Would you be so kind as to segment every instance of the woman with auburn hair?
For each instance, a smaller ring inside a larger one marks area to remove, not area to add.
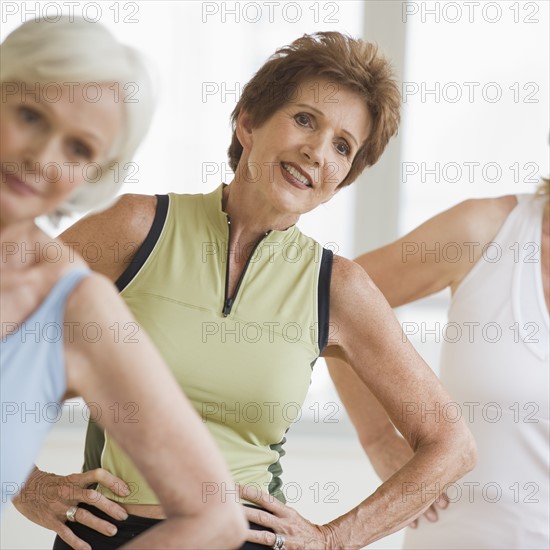
[[[129,548],[181,548],[183,539],[188,547],[211,546],[230,548],[244,540],[245,519],[239,506],[213,495],[207,504],[202,498],[204,483],[231,484],[229,473],[215,445],[147,336],[140,330],[132,343],[115,342],[111,327],[137,324],[107,278],[91,272],[82,258],[44,233],[35,223],[36,216],[47,215],[57,218],[65,213],[106,203],[120,185],[112,177],[111,163],[130,160],[150,124],[153,102],[148,74],[138,52],[119,43],[103,26],[67,16],[54,23],[46,20],[26,22],[7,37],[0,49],[0,84],[3,98],[0,107],[0,234],[3,254],[0,282],[2,341],[0,390],[2,407],[0,478],[3,511],[8,501],[24,487],[31,518],[35,512],[26,479],[40,448],[64,399],[81,394],[90,405],[90,414],[107,429],[114,442],[129,455],[157,495],[168,520],[134,540],[128,535],[119,540]],[[64,491],[54,503],[48,525],[74,547],[88,550],[91,546],[79,540],[65,522],[99,523],[76,502],[88,502],[131,525],[135,522],[123,508],[86,486],[97,481],[123,496],[132,494],[127,485],[100,468],[77,478],[65,477]],[[139,86],[138,104],[130,104],[112,95],[114,84],[123,89],[129,83]],[[132,422],[120,422],[111,412],[118,403],[131,406]],[[90,165],[104,175],[85,182]],[[50,499],[55,493],[46,484],[40,497]],[[167,439],[171,445],[170,454],[157,451]],[[169,476],[177,476],[182,483],[175,488]],[[30,476],[36,481],[42,474],[35,468]],[[93,101],[86,94],[87,88],[94,88]],[[38,417],[28,415],[29,409],[38,412]]]
[[[235,179],[204,195],[123,196],[113,208],[80,221],[62,235],[62,239],[84,245],[92,239],[105,250],[114,244],[136,243],[140,246],[129,264],[111,262],[107,254],[92,267],[116,282],[126,303],[159,349],[218,444],[241,491],[251,525],[246,548],[359,548],[404,526],[430,504],[418,493],[403,502],[401,485],[408,481],[441,488],[465,474],[475,463],[475,445],[464,423],[424,422],[418,417],[403,421],[400,416],[402,400],[432,403],[449,398],[436,378],[410,345],[403,342],[400,326],[379,291],[359,266],[326,250],[295,227],[301,215],[328,201],[367,167],[375,163],[398,126],[400,97],[388,63],[373,45],[335,32],[309,34],[278,50],[248,83],[232,115],[234,132],[229,155]],[[347,514],[324,525],[314,525],[284,505],[281,459],[286,433],[299,411],[289,405],[302,404],[310,383],[311,369],[319,356],[347,357],[358,375],[383,404],[416,453],[395,476]],[[101,466],[137,488],[132,500],[117,498],[129,513],[160,521],[166,516],[154,495],[126,455],[111,443],[109,436],[90,423],[87,440],[85,471]],[[100,548],[117,548],[120,538],[104,536]],[[84,540],[91,532],[77,524],[70,526]],[[225,489],[207,486],[204,498]],[[36,485],[57,481],[46,474]],[[48,502],[41,502],[41,514],[48,517]],[[104,495],[115,498],[106,486],[101,488]],[[330,335],[328,322],[339,331]],[[67,548],[58,539],[55,548]]]
[[[453,293],[448,315],[449,336],[443,338],[440,369],[442,382],[451,394],[452,401],[440,403],[439,410],[450,418],[465,418],[474,435],[478,448],[478,465],[464,479],[450,487],[424,515],[427,520],[416,520],[405,535],[404,549],[547,549],[550,545],[550,491],[548,473],[550,465],[549,388],[550,230],[549,180],[544,180],[536,194],[524,194],[466,201],[432,218],[398,241],[363,255],[356,260],[369,274],[394,308],[447,288]],[[396,432],[388,416],[348,364],[329,358],[329,370],[357,431],[362,444],[380,478],[388,479],[413,456],[413,449]],[[431,254],[421,258],[420,247],[435,251],[437,244],[441,250],[450,245],[449,261]]]

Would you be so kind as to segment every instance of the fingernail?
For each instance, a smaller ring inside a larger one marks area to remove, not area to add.
[[[117,528],[113,526],[110,526],[108,530],[110,536],[114,536],[117,532]]]
[[[124,511],[120,511],[117,515],[117,517],[118,519],[123,521],[127,519],[128,518],[128,514]]]
[[[124,494],[122,495],[128,496],[131,492],[129,487],[125,485],[121,487],[121,492]]]

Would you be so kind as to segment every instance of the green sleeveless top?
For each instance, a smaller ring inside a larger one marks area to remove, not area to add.
[[[217,442],[235,481],[241,484],[252,484],[283,501],[280,459],[286,431],[300,415],[300,409],[309,386],[312,368],[327,340],[330,281],[332,254],[294,226],[284,231],[270,231],[263,237],[254,250],[232,297],[227,296],[226,282],[230,220],[221,208],[223,184],[210,194],[185,195],[173,194],[159,197],[155,222],[133,263],[117,282],[122,296],[141,326],[152,339],[183,390]],[[96,424],[90,424],[86,442],[84,471],[101,466],[129,483],[132,494],[123,500],[105,487],[100,487],[101,492],[114,500],[143,504],[157,504],[157,498],[129,457]],[[169,440],[159,453],[170,452]],[[140,409],[136,416],[148,414]]]

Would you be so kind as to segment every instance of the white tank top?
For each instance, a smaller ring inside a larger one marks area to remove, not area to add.
[[[547,197],[519,194],[517,205],[508,216],[492,243],[461,283],[454,294],[442,336],[441,381],[456,403],[440,406],[439,413],[447,419],[454,419],[461,415],[469,425],[478,446],[478,463],[475,469],[447,490],[452,502],[448,508],[439,512],[439,521],[433,524],[422,518],[417,529],[406,529],[404,549],[549,549],[549,497],[549,318],[543,291],[540,253],[543,210]]]

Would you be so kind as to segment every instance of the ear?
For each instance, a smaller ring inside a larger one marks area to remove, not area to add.
[[[237,118],[236,127],[235,129],[237,137],[244,151],[251,148],[253,140],[253,127],[250,116],[243,108],[240,112]]]

